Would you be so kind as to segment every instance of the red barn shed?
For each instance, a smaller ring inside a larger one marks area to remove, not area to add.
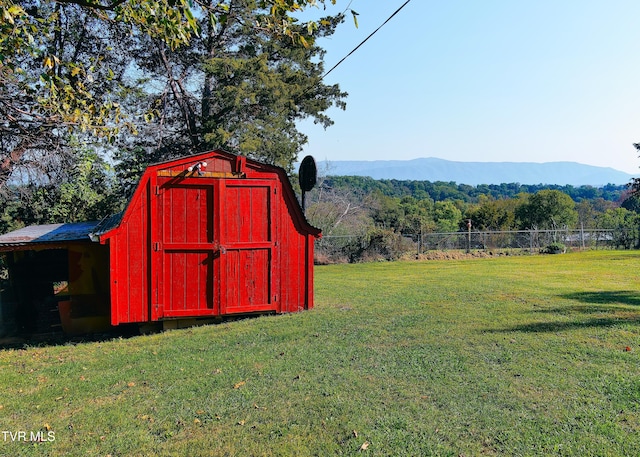
[[[79,319],[108,310],[110,325],[212,317],[236,314],[273,312],[283,313],[309,309],[313,307],[313,264],[314,242],[321,232],[307,223],[284,169],[217,150],[149,166],[143,175],[124,212],[97,223],[66,224],[51,230],[60,236],[31,227],[32,237],[22,237],[16,232],[0,236],[0,250],[14,254],[8,262],[11,276],[16,274],[26,251],[67,251],[68,285],[63,302],[70,304],[70,315]],[[53,290],[60,275],[45,275]]]

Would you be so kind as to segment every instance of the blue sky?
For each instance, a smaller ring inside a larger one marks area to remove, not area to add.
[[[338,83],[348,94],[346,112],[334,108],[328,113],[336,123],[326,130],[305,121],[299,126],[310,137],[302,155],[311,154],[318,160],[379,160],[436,157],[455,161],[574,162],[610,167],[633,174],[640,173],[640,159],[632,144],[640,141],[640,4],[639,0],[485,0],[457,0],[445,1],[413,0],[363,46],[326,77],[325,83]],[[358,29],[350,16],[332,37],[319,42],[326,50],[326,70],[332,67],[403,4],[404,0],[340,0],[326,11],[334,14],[348,7],[358,12]]]

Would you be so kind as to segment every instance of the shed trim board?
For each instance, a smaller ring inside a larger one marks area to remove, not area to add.
[[[0,251],[34,250],[50,248],[66,249],[73,244],[90,245],[97,242],[107,249],[108,289],[105,293],[110,306],[111,325],[188,318],[204,318],[232,314],[275,312],[292,312],[313,308],[313,251],[315,239],[322,233],[307,222],[284,169],[218,150],[151,165],[145,170],[125,210],[102,221],[27,229],[0,237]],[[45,236],[57,230],[58,237]]]

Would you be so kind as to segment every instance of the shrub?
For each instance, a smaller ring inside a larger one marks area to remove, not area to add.
[[[557,242],[553,242],[547,246],[543,249],[543,253],[550,254],[556,254],[565,253],[567,248],[564,244]]]
[[[405,238],[399,233],[392,230],[378,228],[374,228],[368,234],[368,241],[358,254],[352,261],[398,260],[404,253],[414,249],[411,241]]]

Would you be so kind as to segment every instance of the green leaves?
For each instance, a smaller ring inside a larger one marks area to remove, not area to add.
[[[128,152],[140,147],[146,156],[162,157],[184,153],[185,148],[224,147],[289,168],[306,140],[296,127],[296,120],[311,117],[326,127],[332,123],[324,111],[334,104],[343,108],[345,95],[337,86],[323,86],[319,78],[322,73],[321,50],[316,47],[316,36],[329,36],[342,20],[342,15],[301,23],[295,16],[305,9],[324,5],[326,0],[258,0],[254,2],[166,0],[44,0],[34,3],[11,0],[0,0],[0,132],[4,147],[0,154],[0,193],[16,168],[35,170],[33,160],[25,160],[31,154],[55,164],[77,147],[70,139],[83,143],[94,142],[107,150],[121,143]],[[203,75],[202,61],[213,56],[224,58],[218,74],[208,73],[206,77],[219,82],[208,88],[197,76]],[[29,175],[46,182],[55,174],[38,169]],[[138,131],[146,134],[134,139]]]
[[[522,224],[523,228],[555,229],[567,226],[573,226],[577,220],[577,213],[575,209],[575,204],[569,195],[557,190],[542,190],[529,196],[527,201],[516,210],[516,214]]]
[[[207,95],[201,123],[204,139],[208,147],[221,147],[237,153],[244,154],[289,169],[307,138],[296,129],[296,120],[311,117],[324,125],[329,125],[331,120],[322,113],[334,103],[338,104],[345,95],[335,86],[324,86],[320,81],[323,65],[315,63],[321,55],[321,49],[315,45],[315,34],[331,35],[338,21],[325,17],[326,26],[318,23],[287,24],[287,33],[283,35],[262,27],[272,16],[266,17],[258,10],[248,7],[243,9],[235,8],[224,32],[206,53],[215,57],[206,59],[204,67],[206,78],[204,91]],[[184,68],[184,63],[176,61],[175,66]],[[271,4],[271,12],[276,12],[276,5]],[[235,46],[227,46],[226,42],[233,42]],[[257,29],[250,24],[261,24]]]
[[[11,4],[6,8],[2,8],[2,16],[3,20],[14,26],[16,18],[21,16],[25,14],[24,10],[18,5]]]

